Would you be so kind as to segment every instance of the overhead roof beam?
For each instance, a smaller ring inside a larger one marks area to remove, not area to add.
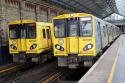
[[[102,18],[104,18],[114,13],[116,13],[121,15],[118,11],[115,0],[48,0],[49,3],[50,1],[57,4],[63,6],[61,7],[66,8],[74,12],[82,12],[94,14],[96,16]],[[88,6],[84,3],[87,3],[87,1],[89,5]],[[92,4],[93,1],[94,4]]]
[[[84,4],[81,4],[78,0],[74,0],[75,2],[84,8],[85,8],[91,12],[91,14],[95,14],[96,16],[101,17],[100,14],[96,13],[98,12],[92,11],[89,7],[88,9],[85,5],[84,7]]]

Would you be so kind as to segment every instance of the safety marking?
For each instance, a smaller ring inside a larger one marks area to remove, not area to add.
[[[110,74],[108,80],[108,82],[106,83],[112,83],[113,78],[114,74],[114,73],[118,59],[120,51],[121,45],[122,47],[122,41],[124,40],[121,40],[120,46],[119,46],[115,60],[111,69]]]

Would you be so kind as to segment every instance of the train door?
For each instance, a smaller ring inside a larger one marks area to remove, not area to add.
[[[46,26],[46,32],[47,38],[48,48],[51,47],[51,42],[53,41],[51,41],[50,28],[49,26]]]
[[[25,25],[23,24],[21,24],[20,27],[20,38],[21,36],[20,41],[20,48],[21,52],[23,52],[27,50],[26,45],[27,47],[26,40],[26,35],[27,29]]]
[[[78,29],[79,31],[78,26],[78,19],[76,18],[71,18],[69,19],[68,20],[68,27],[67,28],[68,32],[68,36],[67,45],[69,45],[69,52],[72,53],[78,53],[78,44],[79,46],[78,41]]]

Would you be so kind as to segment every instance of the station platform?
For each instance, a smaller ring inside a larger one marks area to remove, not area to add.
[[[98,60],[90,69],[78,82],[79,83],[125,83],[125,35],[123,34],[119,36],[119,37],[107,50]]]

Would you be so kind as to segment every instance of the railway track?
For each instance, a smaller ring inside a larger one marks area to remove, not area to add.
[[[51,74],[52,76],[54,73],[58,73],[54,71],[57,69],[57,65],[54,65],[57,63],[54,61],[52,62],[46,63],[31,67],[26,69],[27,68],[23,68],[16,72],[9,74],[6,75],[1,78],[0,76],[0,83],[14,83],[12,82],[19,83],[35,83],[40,80],[40,79],[45,77]],[[14,66],[12,68],[12,65],[10,71],[12,69],[13,70],[17,70],[19,66],[18,67]],[[4,72],[7,73],[7,70]]]
[[[73,71],[72,69],[72,71],[64,68],[58,68],[57,63],[56,61],[51,61],[53,62],[50,62],[42,64],[36,66],[36,65],[32,67],[28,68],[24,68],[24,64],[23,67],[20,64],[16,65],[18,64],[13,64],[5,67],[1,68],[0,67],[0,71],[2,71],[3,69],[4,68],[5,70],[3,72],[4,74],[4,72],[8,75],[3,76],[2,78],[0,77],[0,83],[54,83],[59,82],[65,80],[69,80],[71,79],[66,77],[71,77],[74,75],[71,73],[75,73],[75,77],[77,74],[77,78],[79,74],[75,71],[81,71],[82,69],[81,70],[77,70]],[[7,74],[7,72],[10,72],[10,74]],[[2,72],[1,73],[0,74],[1,75]],[[82,71],[81,73],[83,73]],[[15,71],[17,72],[14,72]]]
[[[13,63],[8,65],[7,65],[0,68],[0,77],[1,77],[10,73],[17,71],[22,68],[23,65],[21,64],[17,64]]]
[[[54,72],[53,72],[50,74],[49,74],[43,78],[39,81],[36,83],[51,83],[59,79],[65,72],[64,68],[63,70],[58,70]]]
[[[34,66],[27,69],[21,67],[21,65],[19,66],[19,65],[17,65],[15,64],[15,65],[10,65],[10,66],[6,67],[7,69],[4,72],[7,73],[8,71],[12,72],[12,71],[17,71],[17,72],[14,72],[14,73],[8,74],[3,77],[2,78],[0,77],[0,83],[56,83],[57,82],[63,81],[63,80],[66,81],[66,80],[71,80],[74,79],[74,76],[76,76],[77,75],[78,78],[79,73],[77,73],[77,71],[83,71],[83,69],[75,70],[75,71],[73,70],[71,71],[72,70],[64,69],[64,68],[58,68],[57,63],[56,61],[48,62],[48,63],[40,64],[40,65]],[[86,72],[87,71],[81,72],[81,74]],[[2,68],[0,68],[0,72],[2,70]],[[20,69],[20,67],[23,69]],[[76,74],[73,76],[73,74]],[[19,68],[20,70],[18,70]],[[71,77],[70,79],[69,77]],[[83,76],[83,75],[80,75]],[[75,81],[77,81],[75,80]],[[87,70],[87,69],[86,69]],[[18,71],[17,70],[18,70]],[[0,74],[1,74],[1,73]],[[68,77],[68,78],[67,77]],[[72,78],[73,77],[73,78]],[[76,77],[75,77],[76,78]]]

